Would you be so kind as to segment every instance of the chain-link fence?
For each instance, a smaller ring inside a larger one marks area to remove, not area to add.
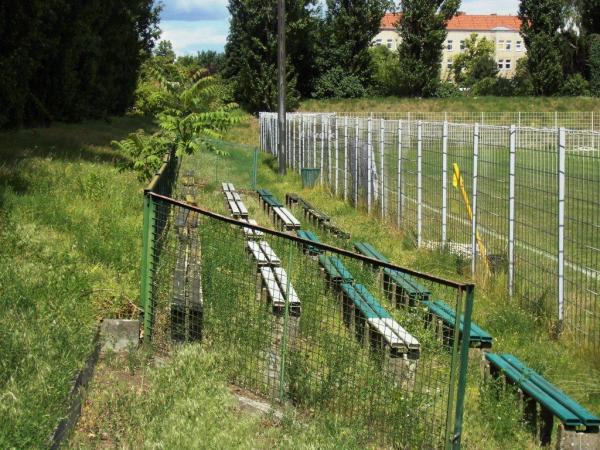
[[[149,274],[143,281],[145,338],[158,348],[177,342],[196,341],[220,353],[229,380],[238,386],[274,400],[291,402],[299,410],[328,416],[340,423],[351,425],[366,443],[404,448],[459,448],[460,444],[469,347],[479,345],[461,336],[470,336],[474,285],[459,283],[402,268],[382,260],[256,225],[250,218],[259,212],[255,206],[241,207],[246,200],[257,193],[222,184],[224,209],[229,207],[235,219],[149,191],[145,192],[151,213],[144,243],[144,273]],[[176,191],[184,194],[192,176],[183,173]],[[274,208],[263,202],[262,209],[275,221]]]
[[[487,272],[506,274],[508,292],[519,297],[535,315],[546,317],[573,334],[577,340],[597,348],[600,344],[600,146],[600,133],[559,128],[541,128],[404,120],[391,120],[333,114],[293,113],[287,117],[289,167],[295,170],[308,167],[319,168],[321,184],[329,186],[333,193],[400,227],[421,247],[432,248],[444,247],[471,260],[473,273],[478,267]],[[276,115],[263,112],[260,116],[261,149],[277,155]]]

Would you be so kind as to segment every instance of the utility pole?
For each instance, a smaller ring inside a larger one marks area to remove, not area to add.
[[[285,102],[286,96],[286,82],[285,63],[286,59],[285,40],[285,0],[278,0],[278,127],[279,139],[278,138],[279,175],[285,175],[286,171],[286,161],[287,157],[286,140],[286,106]]]

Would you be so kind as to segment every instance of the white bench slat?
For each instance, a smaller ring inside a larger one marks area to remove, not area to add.
[[[260,247],[269,263],[273,265],[278,265],[282,262],[280,260],[272,249],[267,241],[260,241]]]
[[[290,281],[290,287],[289,296],[287,296],[287,285],[288,281],[287,279],[287,275],[284,269],[280,267],[276,267],[273,269],[280,285],[282,291],[288,298],[290,304],[296,305],[300,305],[300,300]]]
[[[276,280],[273,270],[269,267],[261,267],[261,273],[264,283],[267,287],[268,292],[272,302],[274,306],[281,307],[285,306],[285,301],[284,296]]]
[[[231,210],[233,216],[238,216],[240,215],[240,211],[237,204],[236,205],[235,201],[232,200],[228,202],[230,210]]]
[[[415,338],[402,327],[393,319],[389,318],[371,318],[366,321],[382,335],[386,342],[393,348],[404,347],[410,350],[420,350],[420,345],[417,339]]]
[[[289,219],[295,227],[299,227],[301,224],[300,222],[287,208],[283,207],[282,206],[281,210]]]
[[[249,241],[248,240],[247,245],[250,251],[259,265],[266,265],[270,262],[269,261],[263,252],[259,244],[254,241]]]
[[[236,203],[241,215],[244,216],[248,216],[248,211],[244,204],[241,200],[240,200],[236,202]]]
[[[227,183],[228,187],[228,189],[229,191],[234,192],[236,191],[234,185],[231,183]]]
[[[225,194],[228,202],[229,201],[233,201],[234,199],[234,197],[232,193],[228,191],[225,192]]]
[[[283,222],[285,227],[293,227],[294,225],[292,221],[290,219],[282,210],[284,208],[278,207],[274,207],[273,209],[275,213]]]
[[[246,235],[253,236],[262,236],[265,234],[261,231],[257,230],[252,230],[254,229],[244,227],[243,229],[246,234]],[[255,219],[241,219],[241,221],[252,225],[258,225]]]
[[[228,192],[230,190],[229,187],[229,183],[223,182],[222,185],[222,189],[224,192]]]
[[[232,196],[235,201],[237,202],[241,201],[241,197],[240,197],[239,193],[235,192],[236,191],[231,191]]]

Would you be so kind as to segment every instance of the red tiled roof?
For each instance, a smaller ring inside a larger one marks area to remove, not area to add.
[[[516,16],[496,15],[476,15],[460,14],[455,16],[448,22],[447,29],[450,30],[476,31],[489,31],[498,28],[505,28],[510,30],[519,31],[521,23],[520,19]],[[385,29],[395,28],[401,14],[395,13],[388,13],[382,18],[380,28]]]

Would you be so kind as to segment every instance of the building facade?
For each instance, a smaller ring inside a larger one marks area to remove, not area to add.
[[[447,78],[452,68],[454,57],[465,50],[465,40],[473,33],[477,34],[478,38],[485,37],[495,43],[495,57],[498,67],[500,76],[510,77],[514,75],[517,61],[526,55],[526,51],[523,39],[519,32],[521,23],[519,17],[507,15],[471,15],[460,12],[448,22],[447,29],[448,33],[443,48],[442,63],[442,78]],[[402,14],[389,13],[382,18],[379,32],[373,40],[373,45],[383,45],[392,50],[396,50],[400,43],[400,37],[396,30],[397,24]]]

